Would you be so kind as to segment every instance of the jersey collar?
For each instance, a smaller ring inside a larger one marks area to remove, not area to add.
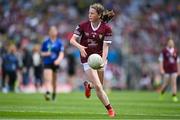
[[[98,30],[99,26],[100,28],[101,22],[100,22],[96,28],[92,25],[92,21],[91,23],[90,21],[91,27],[93,30],[94,31]]]
[[[167,49],[172,55],[174,52],[174,48],[171,48],[167,47]]]

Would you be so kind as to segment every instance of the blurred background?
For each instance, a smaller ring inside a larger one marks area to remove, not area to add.
[[[89,5],[95,2],[99,2],[103,4],[106,9],[112,9],[115,11],[116,15],[109,24],[113,29],[113,41],[109,53],[109,64],[108,64],[105,76],[105,87],[108,92],[112,89],[123,90],[135,89],[133,90],[157,90],[162,82],[158,64],[158,58],[161,50],[165,45],[167,38],[171,36],[175,42],[179,52],[180,52],[180,28],[178,27],[180,24],[180,4],[179,0],[0,0],[0,66],[1,64],[0,73],[0,89],[4,94],[12,90],[9,87],[10,79],[14,78],[15,84],[15,88],[14,92],[23,92],[27,93],[38,92],[43,92],[43,84],[41,59],[39,54],[41,42],[47,37],[49,26],[53,25],[57,26],[60,38],[62,38],[65,48],[65,57],[60,65],[60,69],[58,73],[58,92],[69,92],[83,89],[82,82],[87,79],[83,75],[83,70],[79,58],[79,51],[68,43],[77,24],[81,21],[88,19],[88,13]],[[18,68],[14,70],[14,77],[9,78],[4,70],[4,66],[10,65],[4,57],[9,51],[12,51],[17,59]],[[180,86],[180,80],[178,80],[178,89]]]

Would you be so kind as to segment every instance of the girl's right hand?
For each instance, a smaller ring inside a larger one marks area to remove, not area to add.
[[[161,69],[160,72],[162,75],[165,73],[164,69]]]
[[[46,56],[50,56],[51,54],[51,52],[49,50],[47,53],[46,51]]]
[[[80,52],[82,57],[86,57],[87,55],[86,51],[85,50],[87,47],[81,45],[79,48]]]

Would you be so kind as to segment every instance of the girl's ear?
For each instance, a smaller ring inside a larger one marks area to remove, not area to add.
[[[98,15],[99,19],[100,19],[102,15]]]

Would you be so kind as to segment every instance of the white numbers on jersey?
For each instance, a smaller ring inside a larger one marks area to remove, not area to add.
[[[88,46],[91,47],[95,47],[99,44],[95,43],[97,42],[92,39],[88,39]]]
[[[175,63],[175,61],[173,57],[169,57],[169,62],[171,63]]]

